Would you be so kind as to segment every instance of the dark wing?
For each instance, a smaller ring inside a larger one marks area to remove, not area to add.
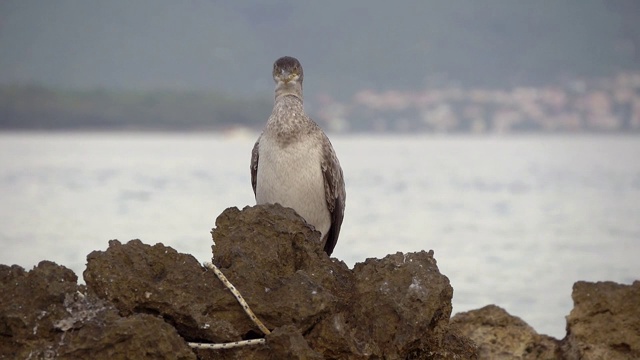
[[[261,136],[260,136],[256,142],[252,150],[251,162],[250,166],[251,176],[251,181],[254,194],[254,196],[256,195],[257,175],[259,159],[259,144]]]
[[[343,173],[339,161],[331,144],[327,137],[323,134],[324,139],[323,144],[323,153],[322,170],[324,179],[325,191],[325,196],[327,203],[328,209],[331,215],[331,226],[327,234],[324,250],[328,255],[331,255],[338,239],[344,215],[346,195]]]

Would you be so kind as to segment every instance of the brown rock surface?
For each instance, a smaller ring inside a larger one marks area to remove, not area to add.
[[[350,270],[340,261],[329,258],[319,245],[318,235],[293,211],[274,204],[237,209],[231,207],[221,214],[212,233],[214,262],[240,291],[253,310],[272,332],[265,337],[247,316],[233,297],[212,272],[198,263],[195,258],[159,244],[151,246],[136,240],[123,244],[113,239],[106,250],[89,253],[85,276],[86,287],[77,285],[77,277],[68,269],[45,260],[29,272],[17,266],[0,266],[0,358],[73,358],[270,359],[561,359],[638,358],[640,282],[629,286],[607,283],[577,283],[574,288],[575,307],[568,319],[569,334],[562,342],[537,333],[523,321],[494,306],[459,314],[450,321],[452,289],[447,278],[439,272],[432,252],[398,253],[379,259],[369,259]],[[262,337],[266,339],[265,345],[219,350],[191,350],[186,342],[231,342]]]
[[[472,356],[474,349],[454,346],[446,347],[446,333],[451,307],[452,289],[447,278],[439,273],[433,254],[425,252],[389,255],[383,259],[370,259],[350,270],[342,262],[329,258],[319,245],[319,236],[292,210],[276,205],[248,207],[241,211],[232,207],[221,214],[216,223],[217,227],[213,232],[215,262],[250,303],[253,309],[269,328],[293,325],[300,331],[311,348],[326,358],[344,359],[353,358],[452,358],[456,355]],[[471,351],[463,354],[454,354],[463,349]]]
[[[83,294],[83,287],[76,284],[77,277],[71,270],[48,261],[44,261],[28,273],[20,267],[0,265],[0,359],[80,359],[84,358],[101,359],[134,358],[139,354],[156,359],[196,359],[193,353],[173,328],[160,319],[149,315],[139,314],[125,318],[120,317],[114,308],[100,300]]]
[[[640,359],[640,281],[636,281],[631,285],[623,285],[610,282],[589,283],[580,281],[574,284],[573,293],[574,307],[567,319],[567,336],[561,341],[535,332],[532,328],[519,318],[510,315],[504,310],[494,305],[490,305],[481,309],[456,314],[450,321],[451,329],[474,341],[478,347],[479,359],[558,359],[575,360],[579,359],[594,360],[625,360]]]
[[[540,335],[531,327],[520,318],[510,315],[503,309],[494,305],[489,305],[480,309],[456,314],[450,321],[451,327],[475,342],[478,347],[479,359],[551,359],[562,358],[558,352],[559,341],[544,335]]]
[[[277,328],[266,337],[269,345],[269,358],[276,359],[323,360],[324,356],[318,352],[311,349],[299,329],[292,325],[288,325],[278,328]]]
[[[594,283],[581,281],[574,284],[572,296],[574,303],[574,307],[567,318],[567,336],[563,342],[563,349],[567,359],[584,359],[588,360],[603,359],[640,359],[640,281],[636,281],[631,285],[623,285],[610,282],[600,282]]]
[[[86,288],[77,285],[75,275],[67,269],[45,261],[29,273],[16,266],[2,268],[2,354],[9,358],[37,350],[41,357],[52,355],[60,357],[162,358],[241,359],[357,359],[376,358],[399,359],[435,359],[474,358],[476,348],[465,339],[448,329],[452,292],[448,279],[439,272],[432,252],[399,253],[380,259],[369,259],[351,270],[342,262],[328,257],[321,247],[318,235],[292,210],[275,204],[237,209],[228,209],[220,215],[212,232],[214,262],[241,293],[256,314],[272,332],[264,336],[247,316],[233,297],[212,272],[198,263],[195,258],[159,244],[151,246],[134,239],[125,245],[113,239],[106,251],[95,251],[88,255],[88,264],[84,273]],[[266,337],[266,345],[220,350],[190,350],[185,342],[233,342],[260,337]]]
[[[388,358],[399,356],[404,359],[409,353],[424,359],[431,353],[437,353],[442,346],[452,308],[451,301],[453,294],[448,278],[439,273],[433,253],[422,252],[414,253],[389,255],[382,259],[368,259],[363,263],[356,264],[353,271],[356,285],[353,293],[354,297],[351,323],[355,325],[355,338],[359,343]]]
[[[88,289],[97,296],[111,303],[118,309],[121,316],[128,316],[135,313],[157,314],[177,329],[184,338],[191,341],[226,342],[241,340],[243,335],[253,328],[253,324],[242,312],[234,298],[228,294],[223,285],[211,271],[207,271],[193,256],[179,253],[173,249],[160,244],[152,246],[144,244],[139,240],[133,240],[124,245],[116,240],[111,240],[107,251],[95,251],[87,256],[88,261],[84,276]]]
[[[254,311],[269,329],[292,324],[305,333],[330,313],[335,313],[348,305],[354,283],[352,273],[345,264],[337,260],[331,260],[320,247],[319,233],[315,232],[291,209],[284,208],[278,205],[246,207],[243,211],[233,208],[225,210],[216,220],[216,228],[212,233],[215,245],[212,247],[214,262],[243,295]],[[242,329],[246,333],[256,327],[250,326]],[[236,304],[232,308],[237,311],[241,309]]]

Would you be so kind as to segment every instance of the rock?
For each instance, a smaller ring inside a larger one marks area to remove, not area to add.
[[[204,360],[248,359],[274,360],[285,359],[325,359],[324,356],[310,347],[298,328],[292,325],[288,325],[274,329],[270,334],[265,336],[266,344],[262,346],[241,347],[221,350],[197,350],[198,358]]]
[[[126,318],[120,317],[113,306],[84,293],[84,286],[77,286],[77,277],[71,270],[48,261],[44,261],[28,273],[19,266],[0,266],[0,358],[14,359],[41,358],[77,359],[82,358],[102,359],[123,358],[135,358],[137,354],[146,354],[152,358],[163,359],[192,359],[196,357],[173,328],[160,319],[152,316],[141,314]]]
[[[447,278],[439,272],[432,252],[390,255],[381,260],[369,259],[350,271],[344,263],[329,258],[320,246],[319,236],[292,210],[276,205],[262,205],[246,208],[242,211],[232,208],[222,213],[216,223],[217,227],[212,233],[215,244],[213,250],[215,262],[245,297],[253,302],[252,308],[269,328],[293,325],[304,335],[307,343],[326,358],[342,359],[375,357],[398,358],[425,358],[440,353],[445,354],[445,335],[451,310],[452,289]]]
[[[10,267],[0,264],[0,357],[9,358],[26,358],[29,353],[39,354],[45,358],[48,354],[56,354],[53,342],[57,337],[54,323],[68,315],[63,305],[65,294],[78,292],[77,277],[71,270],[48,261],[42,261],[32,270],[28,272],[16,265]]]
[[[201,266],[193,256],[179,253],[173,249],[159,244],[152,246],[144,244],[139,240],[133,240],[124,245],[116,240],[111,240],[107,251],[95,251],[88,255],[84,276],[88,289],[97,296],[113,304],[118,309],[121,316],[128,316],[135,313],[157,314],[174,327],[187,341],[228,342],[242,340],[244,335],[253,329],[253,325],[240,309],[236,301],[228,292],[214,274]]]
[[[347,359],[380,358],[471,358],[476,349],[448,330],[448,321],[451,310],[452,289],[447,278],[439,272],[432,252],[389,255],[382,260],[370,259],[351,270],[342,262],[328,257],[320,245],[319,234],[291,209],[276,205],[260,205],[239,210],[235,208],[226,209],[218,218],[213,232],[213,262],[240,292],[260,320],[273,332],[266,337],[266,345],[220,350],[201,349],[196,351],[199,358],[238,359],[308,358]],[[201,266],[194,258],[158,244],[151,246],[134,239],[126,244],[111,240],[108,250],[90,253],[84,277],[90,293],[113,305],[121,317],[129,317],[140,313],[157,315],[173,326],[184,339],[195,342],[232,342],[264,336],[250,320],[233,297],[212,272]]]
[[[312,360],[320,360],[324,359],[323,355],[311,349],[299,330],[299,329],[292,325],[287,325],[276,329],[266,337],[271,359]]]
[[[350,270],[343,262],[329,258],[320,246],[319,234],[292,210],[276,205],[261,205],[243,209],[229,208],[219,216],[213,231],[213,261],[241,293],[255,313],[272,332],[265,336],[248,317],[230,292],[212,272],[198,263],[195,258],[159,244],[151,246],[136,240],[123,244],[116,240],[110,240],[108,250],[91,252],[84,275],[86,287],[78,285],[76,275],[67,268],[45,260],[29,272],[20,267],[0,265],[0,359],[28,358],[93,359],[130,358],[183,359],[437,359],[640,359],[640,281],[629,285],[578,282],[574,286],[574,308],[567,319],[568,336],[561,341],[537,333],[522,320],[493,305],[456,315],[450,321],[452,288],[447,277],[439,272],[433,252],[397,253],[378,259],[369,259]],[[187,342],[232,342],[265,337],[265,344],[220,350],[190,349]]]
[[[567,336],[561,341],[537,333],[521,319],[510,315],[504,310],[494,305],[490,305],[481,309],[457,314],[451,320],[451,329],[458,332],[474,341],[478,346],[478,351],[481,359],[565,359],[569,360],[580,359],[592,360],[601,359],[640,359],[640,281],[636,281],[631,285],[622,285],[611,282],[590,283],[581,281],[574,284],[573,293],[574,307],[567,319]]]
[[[145,314],[137,314],[123,318],[118,316],[116,311],[108,313],[85,324],[77,331],[70,333],[58,351],[58,358],[65,359],[135,359],[143,357],[150,359],[196,359],[195,355],[178,334],[175,329],[158,317]]]
[[[410,353],[416,356],[437,353],[442,346],[451,311],[452,288],[447,277],[439,273],[432,251],[428,253],[423,251],[416,253],[389,255],[382,259],[368,259],[363,263],[356,264],[353,271],[355,278],[354,298],[351,323],[355,325],[355,338],[361,347],[369,349],[374,354],[389,358],[406,358]]]
[[[474,360],[479,359],[477,345],[469,338],[463,335],[456,329],[449,327],[445,336],[443,347],[436,355],[431,358],[438,359],[463,359]],[[417,357],[407,357],[413,359]]]
[[[531,327],[520,318],[510,315],[503,309],[494,305],[489,305],[480,309],[456,314],[450,321],[451,327],[470,339],[478,346],[479,359],[551,359],[562,358],[559,353],[559,341],[544,335],[540,335]]]
[[[299,216],[291,209],[276,205],[261,205],[246,208],[242,211],[232,208],[225,210],[216,220],[216,228],[212,232],[214,242],[213,251],[214,262],[234,285],[239,289],[254,311],[269,329],[293,324],[305,334],[322,319],[348,305],[353,286],[353,274],[343,262],[331,260],[321,248],[319,235]],[[243,329],[248,331],[255,327]]]
[[[610,282],[600,282],[594,283],[581,281],[574,284],[572,296],[574,303],[574,307],[567,318],[567,336],[562,343],[566,359],[572,360],[577,359],[640,359],[640,281],[636,281],[631,285],[623,285]]]

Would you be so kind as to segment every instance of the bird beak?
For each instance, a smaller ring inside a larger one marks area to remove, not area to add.
[[[279,76],[280,81],[281,81],[285,84],[287,84],[298,79],[298,75],[294,73],[284,70],[283,69]]]
[[[285,73],[287,74],[282,74],[284,75],[283,78],[284,83],[287,84],[293,81],[298,79],[297,75],[292,73]]]

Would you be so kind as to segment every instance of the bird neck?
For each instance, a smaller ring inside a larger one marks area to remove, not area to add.
[[[275,101],[273,110],[274,114],[278,114],[281,116],[287,115],[290,117],[296,117],[304,115],[304,108],[302,99],[296,95],[286,93],[288,94],[277,95]]]
[[[303,100],[302,83],[295,81],[286,83],[279,82],[276,86],[275,92],[275,96],[276,102],[279,98],[290,95],[298,98],[302,102]]]
[[[266,129],[267,133],[273,134],[281,144],[286,145],[292,142],[297,138],[297,134],[306,133],[312,130],[313,124],[307,116],[304,111],[302,100],[294,95],[289,94],[285,95],[277,96],[275,102],[272,114],[267,123]]]

